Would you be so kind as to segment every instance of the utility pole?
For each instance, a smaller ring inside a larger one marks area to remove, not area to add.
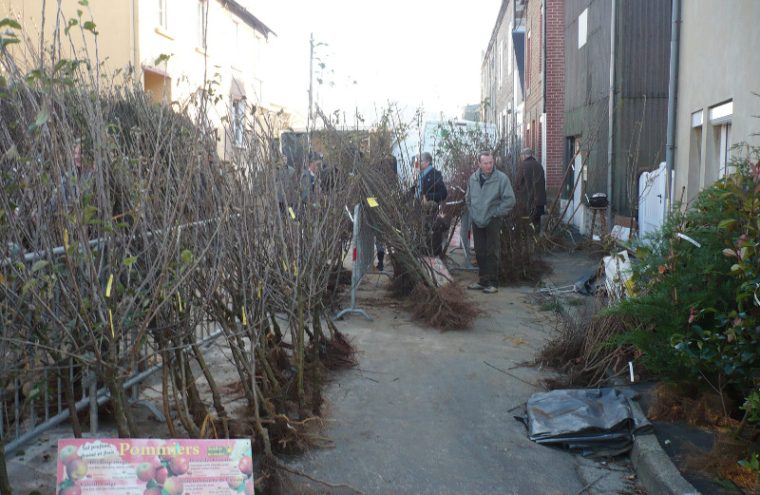
[[[313,71],[314,49],[314,37],[313,32],[310,35],[310,53],[309,76],[309,87],[308,94],[309,104],[307,120],[307,146],[308,148],[307,153],[311,153],[311,131],[313,115]]]

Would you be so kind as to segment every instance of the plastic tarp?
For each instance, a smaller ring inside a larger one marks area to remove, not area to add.
[[[652,425],[633,401],[634,393],[614,388],[602,388],[598,389],[582,389],[556,390],[532,395],[528,401],[526,418],[518,418],[526,424],[529,438],[537,443],[560,446],[576,451],[587,457],[615,456],[628,452],[632,447],[634,435],[651,431]]]

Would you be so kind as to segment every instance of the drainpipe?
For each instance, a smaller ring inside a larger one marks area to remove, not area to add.
[[[668,105],[667,135],[666,138],[666,176],[665,207],[663,210],[663,225],[667,217],[668,213],[671,208],[672,204],[672,174],[674,162],[675,140],[675,126],[678,72],[679,52],[680,21],[680,0],[672,0],[672,20],[670,52],[669,84]]]
[[[546,71],[547,66],[546,61],[547,49],[546,34],[548,31],[546,25],[546,13],[547,1],[544,0],[541,5],[541,12],[542,20],[540,38],[541,36],[542,64],[542,87],[543,85],[542,94],[542,113],[546,114],[547,74]],[[545,158],[544,159],[544,163],[546,163]]]
[[[616,10],[617,0],[612,0],[611,5],[611,13],[610,28],[611,32],[610,39],[610,55],[608,109],[608,155],[607,184],[608,206],[606,214],[607,216],[607,226],[608,232],[612,227],[612,206],[613,158],[614,98],[615,81],[616,39]]]
[[[132,49],[132,64],[135,74],[142,75],[139,54],[139,28],[138,21],[139,23],[137,0],[132,0],[131,5]]]

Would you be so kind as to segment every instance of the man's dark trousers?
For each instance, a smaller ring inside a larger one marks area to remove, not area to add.
[[[479,284],[485,287],[491,286],[498,287],[498,275],[500,256],[500,231],[502,222],[502,218],[492,218],[485,228],[481,228],[473,224],[473,236],[475,245],[476,257],[479,269]]]

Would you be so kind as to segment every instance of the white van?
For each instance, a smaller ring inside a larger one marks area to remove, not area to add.
[[[497,138],[495,125],[472,121],[458,120],[430,120],[422,123],[421,128],[411,129],[405,139],[395,145],[392,152],[398,163],[398,174],[401,181],[410,183],[415,174],[413,169],[414,157],[422,152],[429,152],[434,158],[434,163],[441,158],[442,152],[440,144],[445,132],[458,131],[465,133],[474,129],[480,129],[487,137],[489,142],[495,146]]]

